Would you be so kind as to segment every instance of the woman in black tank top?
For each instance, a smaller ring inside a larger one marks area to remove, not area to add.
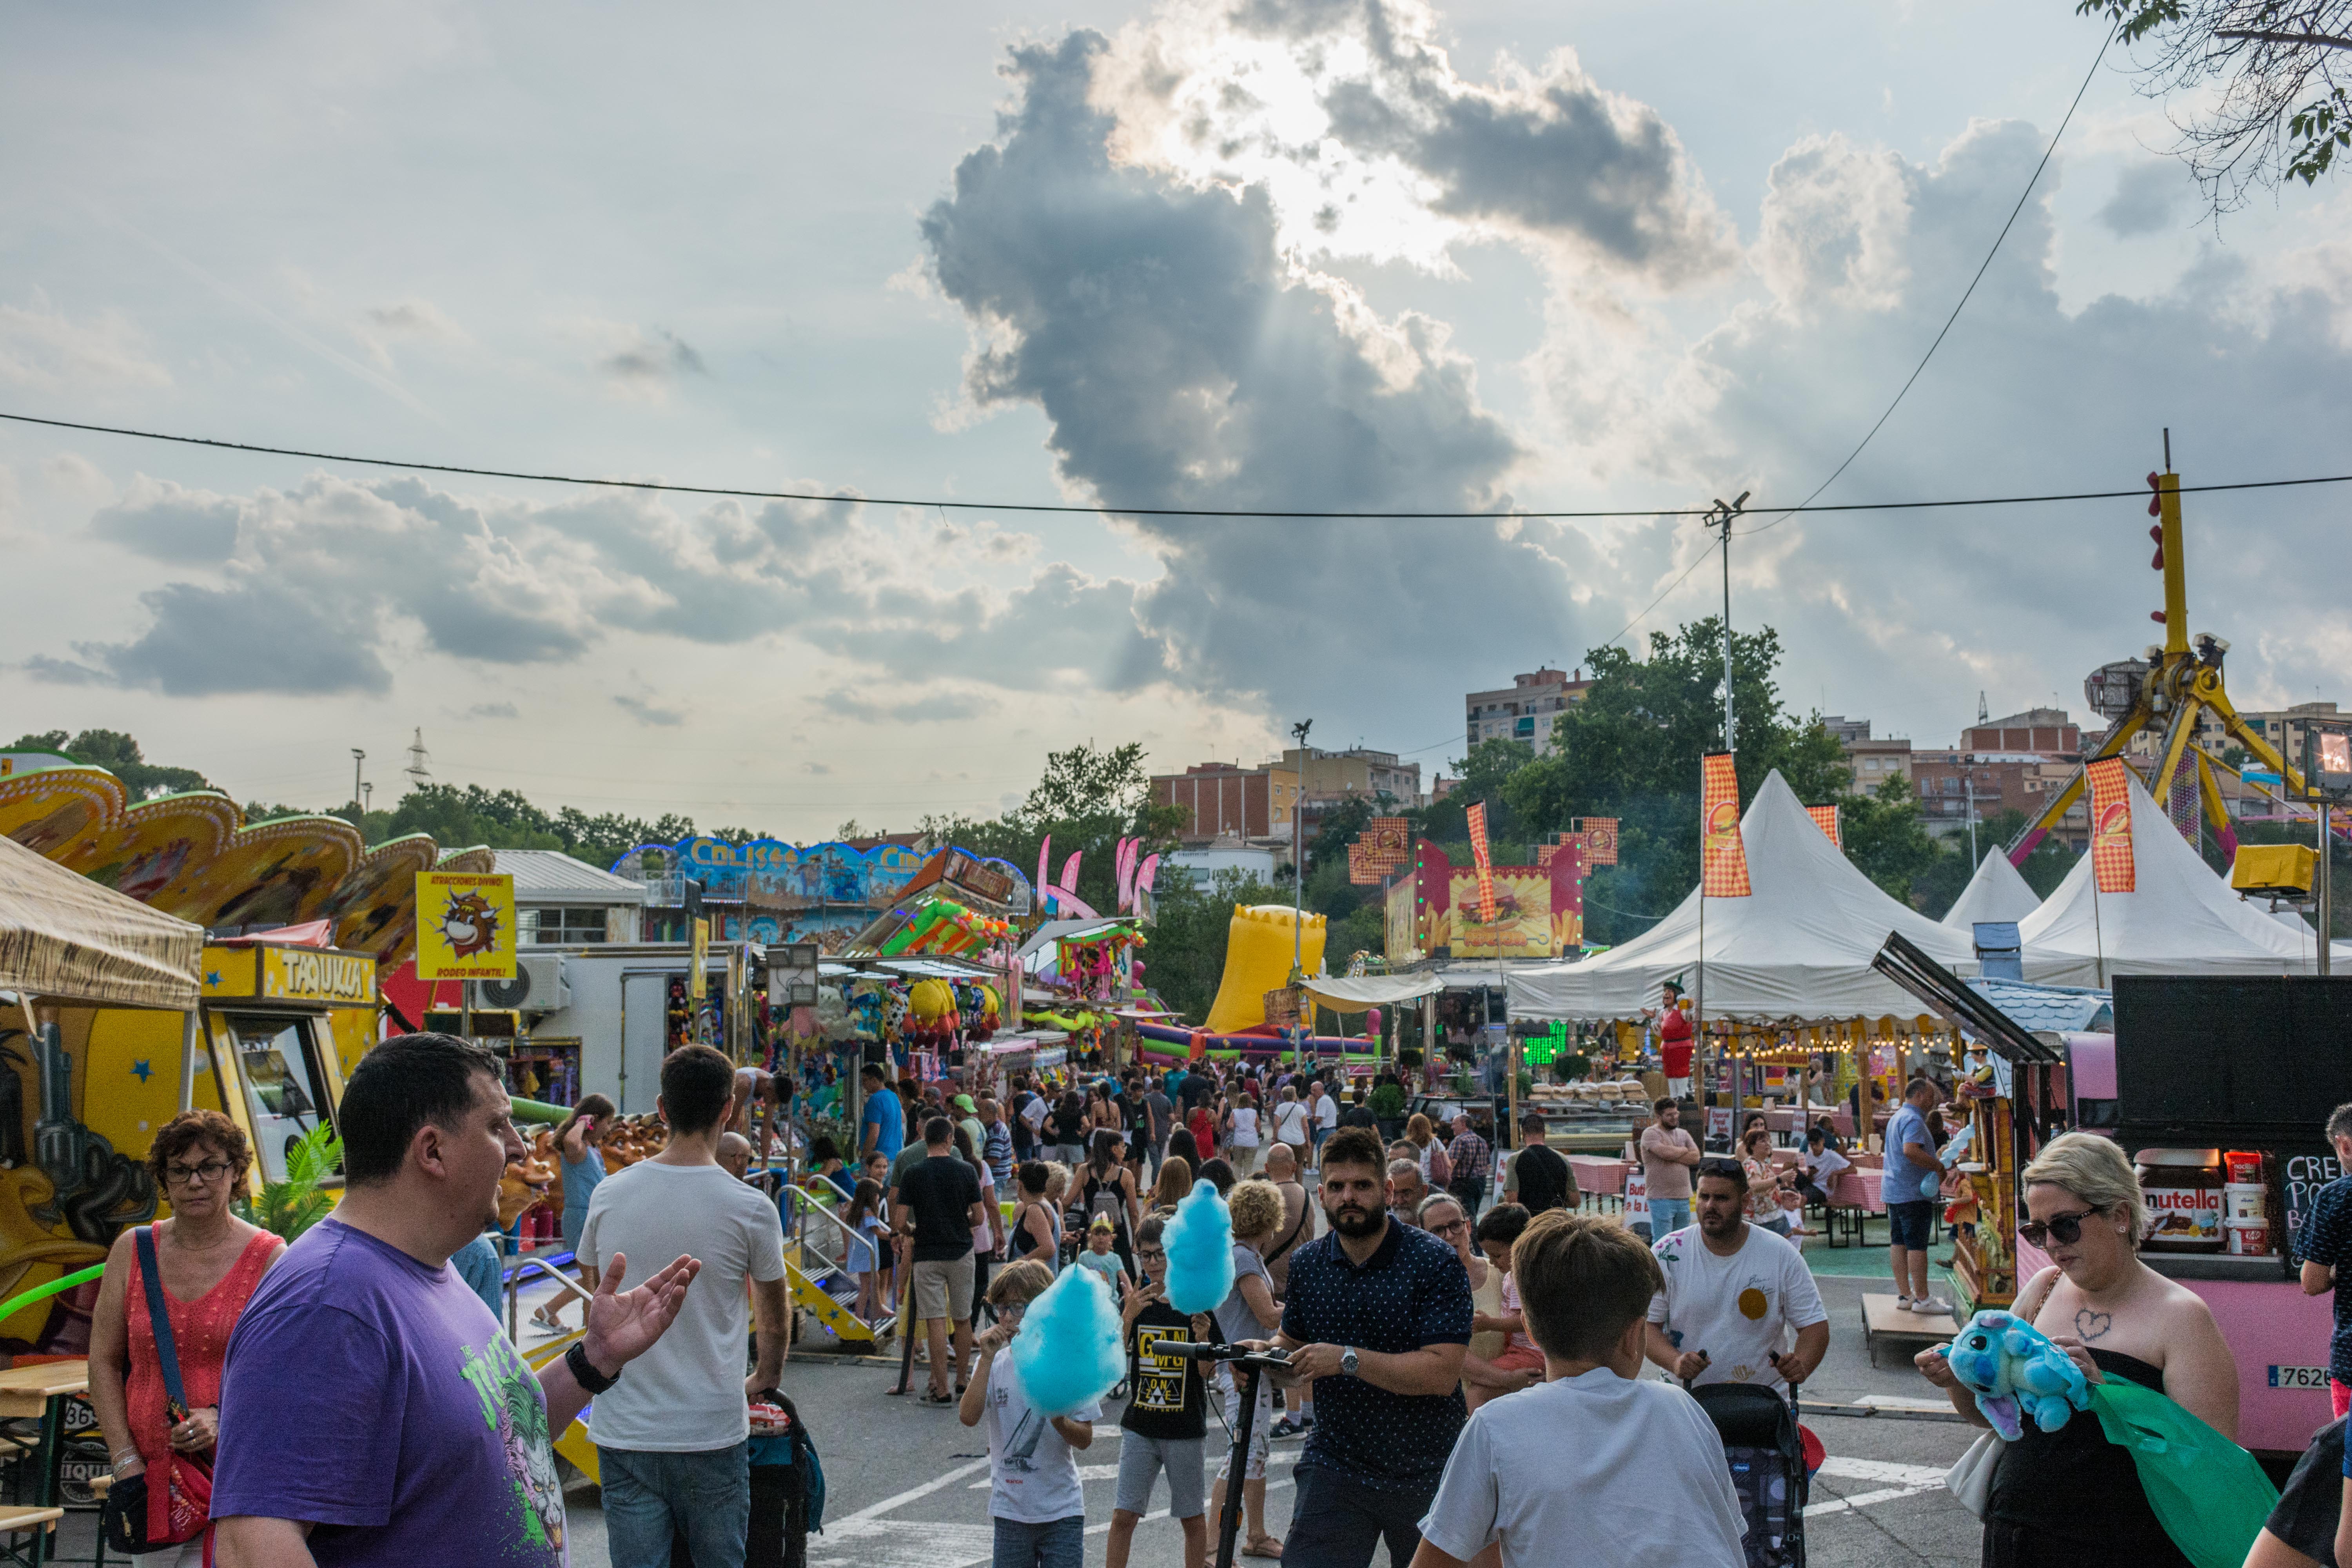
[[[2020,1292],[2014,1311],[2061,1345],[2093,1381],[2123,1379],[2165,1394],[2228,1437],[2237,1431],[2237,1374],[2233,1358],[2200,1298],[2149,1268],[2136,1254],[2147,1215],[2133,1168],[2116,1143],[2095,1134],[2071,1132],[2051,1142],[2021,1174],[2031,1219],[2020,1226],[2021,1246],[2044,1246],[2056,1267],[2039,1270]],[[1982,1568],[2187,1568],[2189,1561],[2171,1541],[2147,1499],[2131,1453],[2108,1442],[2096,1413],[2084,1409],[2053,1433],[2028,1420],[2020,1437],[2003,1445],[1992,1478],[1982,1545]],[[1914,1362],[1974,1426],[1987,1424],[1937,1349]],[[2162,1357],[2160,1368],[2135,1351]]]

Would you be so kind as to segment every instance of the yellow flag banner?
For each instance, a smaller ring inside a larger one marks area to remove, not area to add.
[[[2118,757],[2091,763],[2087,771],[2092,798],[2092,850],[2097,891],[2104,893],[2126,893],[2136,889],[2136,868],[2126,764]]]
[[[1496,919],[1495,886],[1488,842],[1484,802],[1477,802],[1469,806],[1466,814],[1468,829],[1479,894],[1479,917],[1481,924],[1492,924]]]
[[[709,921],[706,919],[698,918],[692,922],[688,984],[689,998],[698,1003],[705,997],[707,988],[706,963],[709,935]]]
[[[1709,753],[1703,760],[1703,890],[1708,898],[1738,898],[1751,896],[1752,890],[1740,828],[1740,808],[1733,752]]]
[[[516,897],[512,874],[426,871],[416,874],[417,948],[416,971],[419,980],[512,980],[516,974]]]

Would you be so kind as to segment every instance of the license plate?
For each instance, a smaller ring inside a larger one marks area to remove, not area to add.
[[[2305,1388],[2322,1389],[2327,1387],[2329,1380],[2328,1370],[2323,1366],[2273,1365],[2268,1366],[2268,1386],[2274,1388],[2295,1389]]]

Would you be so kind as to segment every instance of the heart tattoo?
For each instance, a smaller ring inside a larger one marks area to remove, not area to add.
[[[2084,1307],[2074,1315],[2074,1323],[2080,1338],[2087,1343],[2104,1337],[2111,1331],[2113,1324],[2112,1313],[2095,1311]]]

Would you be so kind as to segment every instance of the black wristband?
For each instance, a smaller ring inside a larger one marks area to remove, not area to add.
[[[584,1349],[584,1340],[573,1343],[565,1353],[565,1363],[577,1383],[593,1396],[604,1393],[616,1384],[619,1376],[617,1373],[609,1377],[597,1371],[589,1361]]]

